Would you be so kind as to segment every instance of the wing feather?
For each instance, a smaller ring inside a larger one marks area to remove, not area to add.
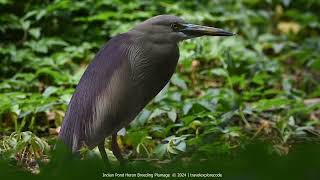
[[[78,84],[69,104],[59,135],[60,139],[73,151],[77,151],[81,146],[86,145],[90,147],[94,147],[103,140],[107,133],[110,133],[110,124],[106,123],[106,118],[110,118],[107,120],[111,123],[117,123],[114,116],[118,112],[114,111],[119,104],[122,98],[120,93],[129,85],[130,69],[128,57],[128,50],[132,43],[128,34],[121,34],[110,40],[97,54],[86,70]]]

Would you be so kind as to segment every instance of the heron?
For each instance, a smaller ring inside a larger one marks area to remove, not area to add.
[[[112,38],[101,48],[85,71],[80,80],[71,99],[63,121],[59,135],[59,139],[73,152],[78,152],[81,147],[85,146],[92,149],[98,146],[99,152],[106,163],[109,162],[104,146],[106,137],[111,136],[111,149],[116,158],[121,162],[124,160],[117,142],[117,132],[121,129],[129,124],[143,109],[165,86],[169,81],[176,68],[179,57],[179,50],[178,43],[184,40],[204,36],[231,36],[235,34],[218,28],[187,23],[182,19],[173,15],[158,15],[140,23],[127,32],[118,35]]]

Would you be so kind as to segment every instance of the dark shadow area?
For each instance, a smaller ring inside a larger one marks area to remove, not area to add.
[[[8,162],[0,161],[1,179],[81,179],[115,179],[110,177],[103,177],[103,174],[110,175],[125,173],[132,174],[142,173],[147,173],[151,174],[158,173],[170,174],[171,178],[173,173],[181,173],[182,177],[186,173],[196,173],[222,174],[222,178],[215,178],[218,179],[290,179],[319,179],[320,160],[319,156],[320,148],[320,144],[301,144],[295,145],[292,152],[285,156],[280,156],[270,152],[268,147],[264,144],[258,142],[248,146],[246,150],[242,150],[232,156],[213,156],[209,159],[201,159],[201,155],[197,155],[198,159],[192,158],[192,162],[186,162],[181,158],[174,160],[170,163],[166,164],[153,163],[137,161],[132,161],[125,166],[119,166],[115,165],[110,169],[105,169],[100,157],[91,157],[85,160],[80,160],[72,156],[63,148],[59,147],[55,149],[51,155],[51,161],[46,165],[41,165],[41,169],[39,175],[33,175],[29,172],[25,172],[12,165]],[[151,179],[146,177],[143,179]],[[128,179],[133,179],[128,177]]]

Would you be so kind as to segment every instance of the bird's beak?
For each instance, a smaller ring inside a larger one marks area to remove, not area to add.
[[[232,36],[236,34],[217,28],[205,26],[190,24],[183,24],[184,29],[183,27],[180,31],[187,35],[191,37],[197,37],[206,35],[209,36]]]

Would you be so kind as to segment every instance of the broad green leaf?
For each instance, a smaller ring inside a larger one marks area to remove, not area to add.
[[[171,83],[183,89],[187,89],[187,85],[184,80],[180,78],[177,74],[174,74],[171,79]]]

